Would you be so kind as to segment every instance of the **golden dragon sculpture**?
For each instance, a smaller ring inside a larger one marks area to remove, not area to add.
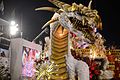
[[[91,4],[92,0],[90,2],[88,6],[88,7],[81,4],[72,3],[72,5],[70,5],[66,3],[62,2],[58,0],[47,0],[52,3],[59,8],[47,7],[42,7],[34,9],[36,10],[46,10],[50,11],[55,12],[55,14],[52,19],[45,24],[42,28],[42,29],[49,25],[51,26],[51,53],[50,60],[54,62],[54,63],[58,65],[58,71],[52,75],[51,79],[54,80],[66,80],[70,79],[68,73],[66,61],[66,56],[69,52],[70,46],[69,42],[70,38],[70,32],[71,32],[75,34],[80,37],[83,36],[85,40],[89,40],[89,44],[93,44],[95,41],[96,36],[96,32],[93,30],[97,28],[100,29],[102,29],[102,24],[101,19],[98,14],[97,10],[92,10],[91,8]],[[79,31],[79,35],[78,33]]]

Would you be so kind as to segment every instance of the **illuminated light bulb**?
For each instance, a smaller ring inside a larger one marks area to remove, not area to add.
[[[58,35],[60,36],[60,37],[64,35],[62,33]]]
[[[15,25],[16,24],[15,21],[11,21],[10,23],[11,25]]]
[[[11,35],[15,35],[18,30],[17,26],[10,26],[10,33]]]
[[[10,24],[10,33],[11,35],[15,35],[17,33],[18,29],[18,23],[17,25],[15,21],[11,21]]]

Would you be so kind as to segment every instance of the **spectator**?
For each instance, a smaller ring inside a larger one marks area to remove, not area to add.
[[[3,52],[2,50],[1,57],[6,57],[5,54],[4,50]]]

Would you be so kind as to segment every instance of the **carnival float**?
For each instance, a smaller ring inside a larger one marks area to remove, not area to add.
[[[111,63],[110,59],[111,55],[111,53],[117,52],[119,54],[120,51],[106,50],[105,46],[104,45],[105,40],[103,36],[99,33],[99,30],[102,30],[102,21],[97,10],[93,9],[91,9],[92,0],[89,2],[88,6],[86,6],[80,3],[81,4],[72,3],[72,5],[68,4],[58,0],[47,0],[50,2],[56,6],[57,6],[57,8],[49,7],[42,7],[34,9],[37,11],[40,10],[45,10],[55,12],[55,13],[51,19],[41,28],[44,29],[50,25],[50,39],[47,39],[46,42],[47,45],[45,47],[43,53],[45,56],[47,53],[47,61],[44,57],[44,59],[46,62],[42,64],[37,69],[37,80],[102,80],[106,79],[105,80],[113,79],[115,74],[114,71],[116,69],[112,70],[112,69],[108,69],[108,65],[110,67],[109,63]],[[118,69],[119,71],[119,67],[118,65]],[[120,75],[120,73],[119,75],[118,78]]]
[[[37,44],[33,42],[28,41],[20,38],[12,39],[11,40],[9,51],[9,58],[5,57],[3,54],[0,58],[0,80],[113,80],[120,80],[120,49],[113,48],[107,49],[105,45],[104,44],[106,40],[105,39],[100,32],[102,29],[102,22],[101,17],[98,12],[97,10],[91,8],[92,2],[92,0],[90,0],[88,6],[86,6],[82,4],[72,3],[71,5],[61,1],[57,0],[48,0],[48,1],[56,6],[56,8],[50,7],[42,7],[34,9],[37,11],[41,10],[42,11],[46,10],[49,11],[54,12],[54,14],[52,18],[44,25],[43,24],[42,31],[47,30],[47,27],[50,27],[50,35],[49,37],[45,37],[45,42],[43,51],[42,49],[42,45]],[[39,34],[37,37],[38,38]]]

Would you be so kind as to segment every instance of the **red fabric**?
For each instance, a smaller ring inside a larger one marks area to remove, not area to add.
[[[90,66],[90,80],[94,79],[93,78],[93,76],[100,75],[101,73],[98,67],[98,63],[97,65],[94,61],[91,61]]]
[[[113,55],[107,55],[108,61],[113,62],[115,61],[115,56]]]
[[[100,70],[94,70],[94,72],[96,75],[100,75],[101,71],[100,73]]]

